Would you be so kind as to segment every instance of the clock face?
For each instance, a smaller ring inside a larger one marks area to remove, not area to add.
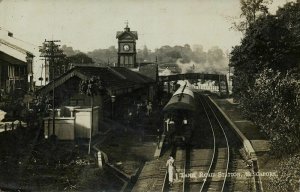
[[[126,44],[123,46],[123,48],[125,51],[129,51],[130,50],[130,46]]]

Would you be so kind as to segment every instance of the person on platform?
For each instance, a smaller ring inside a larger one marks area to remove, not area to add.
[[[168,129],[171,131],[173,131],[175,128],[175,123],[173,119],[172,118],[171,116],[169,123]]]
[[[174,177],[175,168],[174,165],[174,159],[171,155],[169,158],[170,159],[168,159],[166,164],[167,168],[169,181],[169,185],[171,186],[173,185]]]
[[[165,123],[166,132],[170,131],[169,130],[169,126],[170,118],[167,118],[165,121],[166,125]]]
[[[150,101],[147,106],[147,114],[149,117],[152,113],[152,104]]]

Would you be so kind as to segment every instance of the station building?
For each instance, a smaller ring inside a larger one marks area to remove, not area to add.
[[[0,85],[1,93],[11,93],[16,90],[23,90],[24,93],[29,90],[33,90],[33,74],[32,67],[34,55],[30,52],[4,39],[0,38]]]
[[[118,62],[116,67],[100,67],[93,64],[89,65],[78,65],[68,71],[50,82],[45,86],[38,90],[38,95],[47,97],[52,101],[54,97],[55,116],[55,120],[52,119],[53,114],[43,119],[45,137],[49,137],[54,133],[61,140],[71,140],[90,137],[90,131],[92,128],[92,135],[98,134],[101,129],[101,122],[105,119],[117,120],[120,121],[128,119],[128,115],[135,111],[137,106],[147,105],[147,103],[152,102],[156,94],[156,82],[158,79],[158,69],[156,64],[150,64],[146,66],[138,66],[136,62],[136,42],[138,35],[136,31],[131,31],[127,24],[123,31],[118,31],[116,37],[118,40]],[[80,82],[89,79],[93,77],[99,78],[105,89],[105,92],[94,96],[93,121],[92,120],[91,97],[80,93]],[[52,125],[55,121],[55,126]],[[54,126],[55,130],[52,129]]]
[[[39,95],[44,96],[48,96],[51,100],[53,97],[53,90],[54,88],[55,118],[55,134],[62,140],[73,140],[77,138],[90,138],[90,129],[93,128],[93,135],[97,134],[101,129],[101,121],[106,118],[120,120],[127,117],[125,116],[135,105],[144,103],[148,101],[152,101],[155,95],[155,80],[135,72],[123,67],[111,67],[79,66],[70,70],[45,86],[38,91]],[[91,78],[94,77],[99,78],[103,84],[106,91],[102,94],[94,96],[93,121],[93,125],[91,125],[91,111],[90,97],[81,93],[80,92],[80,82]],[[53,134],[52,116],[44,118],[44,129],[45,137],[48,137]]]

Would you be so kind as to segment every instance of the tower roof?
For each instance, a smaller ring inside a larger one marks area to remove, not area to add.
[[[128,26],[128,21],[126,24],[126,28],[125,26],[124,31],[117,31],[116,38],[118,39],[124,35],[125,34],[127,34],[131,36],[136,40],[138,39],[138,35],[137,31],[130,31],[130,28]]]

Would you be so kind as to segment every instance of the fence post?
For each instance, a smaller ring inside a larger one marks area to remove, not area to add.
[[[103,168],[102,157],[101,151],[98,151],[97,153],[98,161],[98,165],[101,170]]]

